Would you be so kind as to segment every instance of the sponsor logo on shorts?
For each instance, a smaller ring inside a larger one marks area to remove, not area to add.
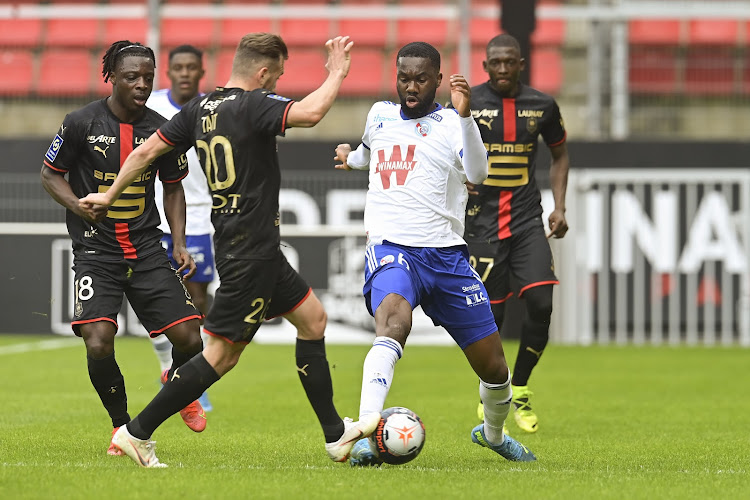
[[[487,298],[485,297],[484,292],[480,292],[468,295],[465,296],[467,306],[471,307],[482,304],[487,302]]]
[[[480,285],[477,283],[470,286],[466,286],[462,287],[462,291],[465,292],[472,292],[480,289]]]

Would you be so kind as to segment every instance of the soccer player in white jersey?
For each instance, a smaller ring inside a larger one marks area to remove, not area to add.
[[[359,418],[381,412],[393,380],[395,364],[401,358],[412,324],[412,311],[419,304],[436,326],[444,327],[460,347],[480,380],[479,393],[484,405],[485,421],[470,432],[472,441],[513,461],[535,461],[534,454],[502,431],[511,403],[510,374],[484,285],[469,263],[467,245],[463,239],[465,206],[468,196],[465,182],[480,183],[488,176],[487,154],[470,109],[470,86],[461,74],[450,76],[451,101],[455,109],[445,109],[435,102],[436,91],[442,80],[439,51],[425,42],[412,42],[401,48],[397,55],[397,89],[401,103],[377,102],[370,110],[361,144],[354,152],[349,144],[340,144],[336,149],[337,169],[369,169],[369,183],[364,218],[367,240],[364,295],[368,309],[376,321],[376,338],[364,362]],[[372,465],[378,463],[364,438],[351,451],[351,465]]]
[[[197,269],[195,275],[184,283],[196,308],[205,316],[207,312],[207,287],[215,278],[214,261],[211,238],[211,213],[212,199],[208,189],[206,178],[193,147],[186,153],[190,173],[182,182],[185,194],[186,212],[186,239],[187,249],[195,261]],[[189,101],[200,94],[199,83],[205,73],[202,62],[202,51],[191,45],[180,45],[170,51],[166,75],[170,81],[170,87],[153,92],[145,104],[169,120]],[[172,239],[164,209],[161,183],[157,181],[155,193],[156,204],[161,218],[160,228],[164,234],[162,241],[174,268],[178,268],[172,257]],[[171,344],[165,335],[150,339],[160,363],[161,373],[164,374],[172,365]],[[205,392],[199,400],[205,411],[211,411],[212,406]],[[208,340],[202,332],[204,346]]]

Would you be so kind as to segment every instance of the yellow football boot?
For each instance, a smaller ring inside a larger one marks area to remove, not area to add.
[[[528,386],[518,386],[512,385],[514,412],[514,418],[516,423],[521,430],[532,434],[538,430],[538,420],[537,416],[532,409],[530,402],[530,398],[533,394],[528,388]]]

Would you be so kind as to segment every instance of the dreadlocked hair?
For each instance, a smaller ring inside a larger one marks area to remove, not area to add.
[[[132,42],[128,40],[122,40],[113,43],[108,49],[102,59],[103,66],[102,73],[105,83],[109,80],[110,76],[114,73],[118,60],[127,55],[141,55],[149,58],[153,61],[155,66],[155,56],[152,49],[137,42]]]

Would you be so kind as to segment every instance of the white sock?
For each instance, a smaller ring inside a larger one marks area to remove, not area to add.
[[[152,345],[160,364],[160,374],[171,367],[172,363],[172,354],[171,356],[172,345],[166,335],[159,335],[159,336],[151,339]]]
[[[360,419],[365,415],[375,412],[381,413],[392,382],[396,362],[402,357],[403,350],[399,342],[388,337],[377,337],[366,357],[363,366],[363,376],[359,415]]]
[[[484,411],[484,428],[485,436],[489,443],[494,445],[501,444],[504,440],[503,429],[503,425],[510,410],[512,397],[512,391],[510,385],[510,372],[509,372],[507,381],[502,384],[490,384],[480,380],[479,389],[480,398],[483,403]]]
[[[202,340],[203,348],[206,346],[208,341],[209,335],[206,333],[201,329],[201,331],[200,335]]]

